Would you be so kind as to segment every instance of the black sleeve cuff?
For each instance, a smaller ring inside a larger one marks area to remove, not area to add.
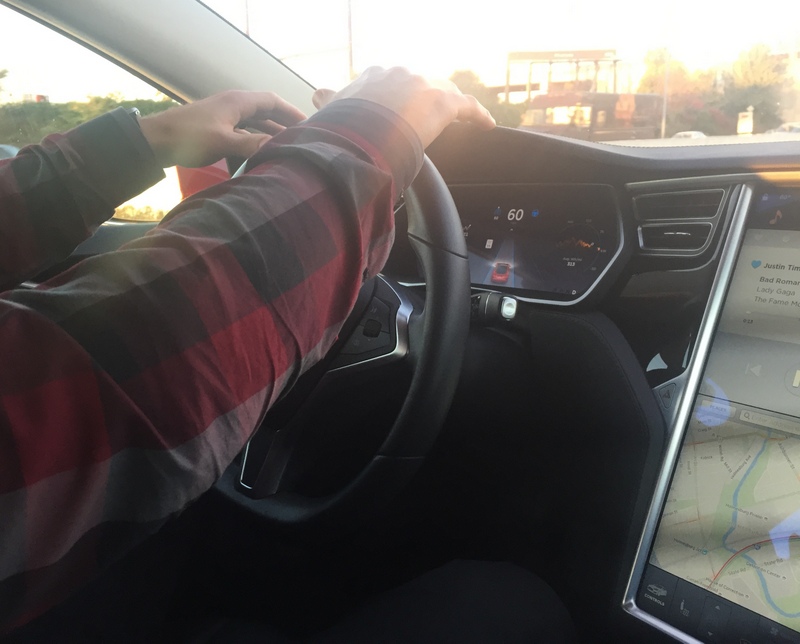
[[[135,119],[123,108],[117,108],[111,112],[79,126],[66,134],[67,149],[63,148],[60,140],[54,143],[64,151],[65,156],[71,156],[73,152],[80,160],[82,181],[71,183],[70,187],[80,208],[87,225],[99,224],[113,214],[114,208],[147,189],[166,176],[159,166],[152,151]]]

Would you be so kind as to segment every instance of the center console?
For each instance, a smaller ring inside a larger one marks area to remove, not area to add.
[[[742,186],[737,213],[720,260],[720,266],[689,370],[672,437],[625,598],[625,610],[683,642],[800,642],[800,189],[755,183]]]

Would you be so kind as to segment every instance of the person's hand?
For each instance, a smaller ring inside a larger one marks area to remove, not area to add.
[[[452,82],[434,84],[420,76],[412,74],[404,68],[383,69],[378,67],[370,67],[352,83],[339,92],[325,89],[317,90],[312,98],[315,106],[320,109],[332,101],[347,98],[359,98],[380,104],[394,111],[406,120],[417,133],[425,148],[451,123],[456,120],[471,122],[483,129],[491,129],[496,125],[492,116],[474,97],[462,94]]]
[[[140,126],[158,161],[164,167],[179,165],[190,167],[201,167],[213,163],[226,156],[250,157],[273,135],[307,117],[301,111],[273,93],[264,92],[228,91],[201,100],[140,119]],[[243,128],[258,129],[258,133],[249,132]]]

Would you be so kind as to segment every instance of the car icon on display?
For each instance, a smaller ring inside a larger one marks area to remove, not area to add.
[[[647,589],[650,593],[658,597],[661,597],[667,595],[667,590],[659,585],[653,584],[649,584]]]
[[[507,283],[510,275],[511,265],[505,262],[497,262],[494,266],[491,276],[491,283],[502,284]]]

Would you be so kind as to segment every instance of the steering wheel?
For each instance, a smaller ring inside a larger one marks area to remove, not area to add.
[[[306,374],[289,394],[270,411],[264,424],[249,442],[240,462],[229,467],[214,488],[227,499],[282,527],[349,525],[384,505],[391,496],[407,484],[421,466],[438,433],[450,405],[458,379],[469,325],[470,285],[466,246],[458,213],[445,182],[426,156],[419,174],[405,194],[409,241],[417,256],[426,283],[424,309],[415,304],[416,293],[381,276],[363,290],[355,311],[331,353],[312,373]],[[335,378],[339,386],[356,375],[361,378],[400,360],[409,364],[411,372],[411,383],[388,435],[360,473],[334,493],[323,496],[305,496],[293,491],[290,465],[303,424],[295,422],[298,406],[292,399],[304,399],[314,395],[312,390]]]

